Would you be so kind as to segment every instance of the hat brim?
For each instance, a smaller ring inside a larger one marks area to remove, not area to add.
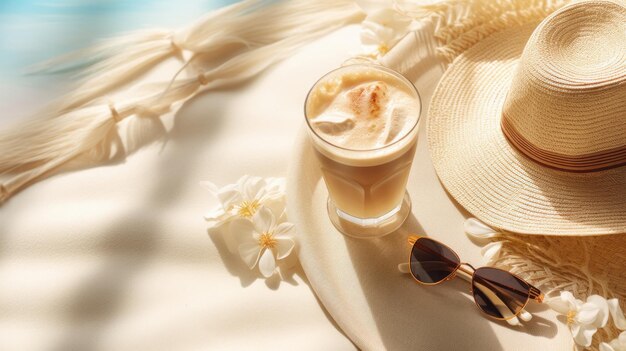
[[[493,34],[460,55],[450,66],[439,83],[431,100],[428,119],[428,140],[434,166],[444,187],[456,201],[474,215],[489,225],[509,231],[528,234],[563,235],[592,235],[626,233],[626,167],[583,173],[576,173],[549,168],[530,159],[517,150],[505,137],[500,126],[502,108],[524,46],[538,23],[532,23]]]

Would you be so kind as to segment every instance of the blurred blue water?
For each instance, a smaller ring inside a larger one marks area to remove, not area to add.
[[[142,28],[159,27],[176,28],[189,23],[210,10],[235,2],[237,0],[180,0],[176,1],[152,0],[0,0],[0,78],[4,83],[18,79],[26,67],[51,57],[86,46],[100,38],[111,36],[121,32]]]

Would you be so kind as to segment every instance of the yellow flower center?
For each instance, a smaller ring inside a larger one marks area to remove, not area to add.
[[[269,232],[263,232],[259,238],[259,243],[262,248],[271,249],[275,247],[278,241],[274,238],[273,233]]]
[[[385,44],[380,44],[377,49],[378,49],[378,51],[381,55],[385,55],[389,50],[389,47]]]
[[[259,201],[255,199],[256,200],[250,201],[244,201],[239,205],[237,207],[237,213],[242,217],[247,218],[251,218],[255,213],[259,207],[260,205]]]
[[[567,316],[567,324],[570,325],[574,324],[575,323],[576,311],[571,310],[573,311],[568,311]]]

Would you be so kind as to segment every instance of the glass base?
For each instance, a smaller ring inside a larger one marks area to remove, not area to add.
[[[335,227],[343,234],[350,237],[359,238],[371,238],[380,237],[391,233],[401,227],[411,211],[411,200],[406,190],[402,203],[386,214],[376,218],[360,218],[352,216],[338,209],[329,197],[327,203],[327,208],[330,220]]]

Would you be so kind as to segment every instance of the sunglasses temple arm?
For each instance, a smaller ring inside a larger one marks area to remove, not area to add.
[[[539,289],[532,285],[527,282],[525,283],[529,285],[529,292],[528,290],[529,295],[528,295],[530,299],[532,299],[539,303],[543,303],[544,296]],[[523,293],[523,291],[516,290],[509,286],[506,286],[502,284],[496,282],[492,282],[492,284],[501,287],[512,289],[518,292]]]
[[[410,267],[409,263],[401,263],[399,264],[398,265],[398,269],[401,273],[405,273],[406,274],[410,273]]]

